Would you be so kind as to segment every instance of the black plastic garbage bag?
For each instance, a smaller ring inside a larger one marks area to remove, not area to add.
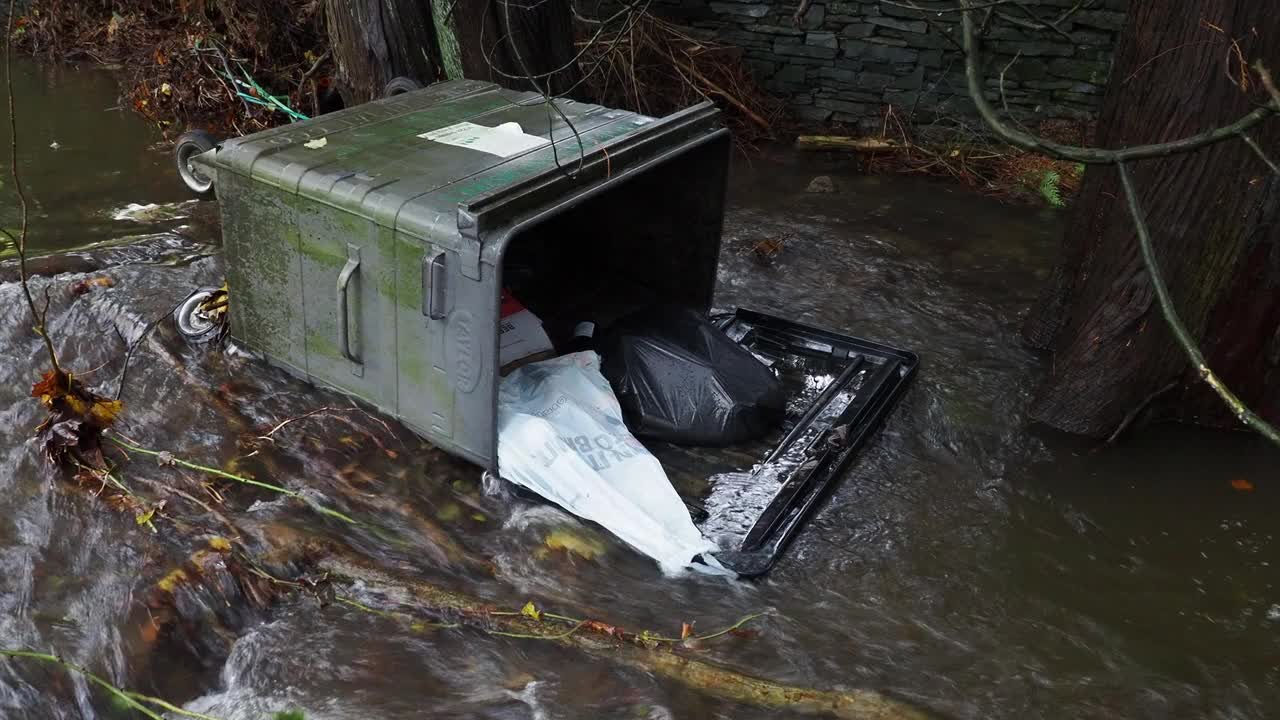
[[[784,415],[786,399],[782,386],[771,370],[697,312],[685,308],[665,306],[643,310],[615,322],[596,344],[602,359],[602,370],[617,395],[628,427],[637,436],[687,445],[722,446],[754,439],[776,426]]]

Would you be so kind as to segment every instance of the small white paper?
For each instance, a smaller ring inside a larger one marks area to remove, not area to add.
[[[327,137],[321,137],[304,143],[304,147],[311,149],[319,149],[325,147],[327,144]]]
[[[496,127],[488,127],[466,122],[456,124],[418,135],[418,137],[435,142],[466,148],[505,158],[550,144],[550,141],[544,138],[524,133],[519,124],[514,122],[504,123]]]

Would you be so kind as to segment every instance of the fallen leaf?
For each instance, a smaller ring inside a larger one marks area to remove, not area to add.
[[[304,147],[311,149],[319,149],[325,147],[327,144],[327,138],[324,137],[316,139],[304,143]]]
[[[175,465],[174,457],[170,451],[161,451],[156,457],[157,464],[161,466],[170,466]]]
[[[545,546],[552,550],[562,550],[571,555],[575,555],[586,560],[592,560],[606,551],[603,542],[566,528],[562,528],[551,532],[544,539]]]
[[[63,374],[52,371],[47,371],[42,376],[41,380],[32,386],[31,396],[40,399],[42,403],[48,406],[52,400],[65,394],[70,384],[70,378]]]
[[[1242,478],[1236,478],[1231,481],[1231,487],[1237,491],[1246,492],[1254,491],[1254,487],[1253,483],[1246,479]]]
[[[157,509],[154,507],[140,514],[135,517],[136,524],[140,526],[146,525],[150,525]]]
[[[160,90],[161,93],[167,96],[172,95],[172,86],[166,82],[161,85]]]
[[[216,551],[225,553],[231,551],[232,547],[230,541],[222,537],[213,537],[207,542],[210,548]]]
[[[75,296],[83,295],[91,291],[96,288],[108,288],[112,287],[116,284],[113,278],[105,276],[99,276],[82,280],[72,284],[71,289],[71,294]]]
[[[187,580],[189,575],[181,568],[174,570],[157,582],[156,588],[163,592],[171,594],[178,588],[179,584]]]
[[[680,635],[682,641],[690,637],[694,634],[694,628],[693,624],[688,622],[682,623],[681,636]]]
[[[584,627],[590,630],[614,637],[621,640],[625,640],[625,632],[622,628],[604,623],[596,620],[588,620]]]
[[[462,507],[456,503],[451,502],[446,504],[437,511],[436,517],[440,522],[449,523],[455,522],[462,515]]]
[[[537,608],[532,601],[528,601],[521,610],[521,615],[536,621],[541,621],[542,617],[542,613]]]

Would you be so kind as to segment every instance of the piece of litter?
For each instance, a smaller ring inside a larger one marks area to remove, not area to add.
[[[304,143],[304,147],[311,149],[317,149],[325,147],[327,144],[327,137],[324,137],[316,139]]]
[[[49,146],[50,148],[55,150],[59,149],[60,145],[57,141],[52,141]]]
[[[483,126],[468,122],[462,122],[450,126],[419,134],[418,137],[435,142],[464,148],[502,157],[509,157],[551,144],[548,139],[538,136],[525,134],[518,123],[510,122],[494,127]]]
[[[693,564],[696,557],[716,551],[716,545],[701,535],[658,460],[626,430],[618,403],[600,370],[600,359],[594,352],[586,351],[522,366],[501,381],[499,392],[498,460],[503,478],[534,492],[579,517],[597,523],[640,552],[656,560],[665,573],[678,573],[682,568],[726,572],[710,565]]]

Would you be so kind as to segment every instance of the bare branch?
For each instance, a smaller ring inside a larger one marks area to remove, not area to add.
[[[945,8],[923,8],[909,1],[905,2],[900,2],[893,0],[880,0],[882,4],[929,13],[940,15],[947,14],[962,13],[973,10],[992,8],[1019,3],[1021,0],[992,0],[991,2],[975,3],[963,7]]]
[[[1061,144],[1008,127],[984,96],[980,63],[980,50],[971,13],[966,12],[961,15],[964,45],[966,49],[966,77],[970,95],[979,113],[990,128],[1003,140],[1011,145],[1059,159],[1089,164],[1113,164],[1166,156],[1191,151],[1232,138],[1251,129],[1280,111],[1280,92],[1275,95],[1275,104],[1257,108],[1232,124],[1196,135],[1165,143],[1137,146],[1120,150],[1095,149]]]
[[[811,0],[800,0],[796,10],[792,17],[792,22],[793,26],[799,28],[804,15],[807,11],[810,5]]]
[[[1016,6],[1030,17],[1030,21],[1011,18],[1001,12],[1001,17],[1013,23],[1036,30],[1051,29],[1071,39],[1058,27],[1080,11],[1095,4],[1098,0],[1079,0],[1070,8],[1066,10],[1052,21],[1042,20],[1031,12],[1026,0],[994,0],[990,2],[975,3],[949,8],[922,8],[910,0],[901,1],[893,0],[880,0],[881,4],[937,15],[964,13],[971,10],[988,9],[998,12],[1002,6]]]
[[[1254,66],[1255,71],[1257,72],[1264,88],[1272,100],[1274,108],[1277,112],[1280,112],[1280,89],[1278,89],[1269,70],[1261,60],[1257,60]]]
[[[1242,423],[1280,446],[1280,431],[1253,412],[1233,393],[1211,369],[1176,310],[1156,260],[1149,229],[1127,166],[1129,162],[1189,152],[1239,136],[1274,171],[1280,171],[1246,132],[1280,112],[1280,93],[1266,67],[1259,60],[1254,67],[1271,99],[1270,103],[1256,109],[1230,125],[1171,142],[1133,147],[1120,150],[1106,150],[1064,145],[1010,127],[1003,123],[985,96],[980,66],[981,54],[972,14],[976,7],[967,0],[960,0],[963,10],[961,17],[967,83],[970,97],[984,121],[1000,138],[1015,146],[1052,157],[1081,163],[1114,165],[1118,170],[1128,205],[1138,236],[1143,261],[1154,288],[1161,314],[1196,372],[1214,391]],[[988,6],[986,23],[996,7]],[[1004,71],[1001,75],[1002,98]]]
[[[1016,2],[1015,7],[1028,17],[1028,21],[1012,17],[998,9],[994,11],[1001,19],[1011,24],[1031,30],[1036,31],[1048,29],[1053,31],[1063,38],[1068,42],[1074,43],[1074,39],[1059,27],[1059,21],[1051,21],[1039,19],[1026,5]]]
[[[6,31],[6,38],[4,55],[5,75],[11,139],[10,151],[11,175],[19,201],[20,213],[20,230],[17,239],[6,233],[13,241],[17,252],[21,287],[32,318],[34,332],[43,340],[54,373],[60,376],[62,372],[54,346],[47,332],[45,322],[48,306],[48,298],[46,294],[45,314],[39,312],[30,289],[27,265],[27,244],[29,221],[28,205],[18,166],[18,143],[11,66],[11,48],[14,31],[14,12],[17,0],[10,0]]]

